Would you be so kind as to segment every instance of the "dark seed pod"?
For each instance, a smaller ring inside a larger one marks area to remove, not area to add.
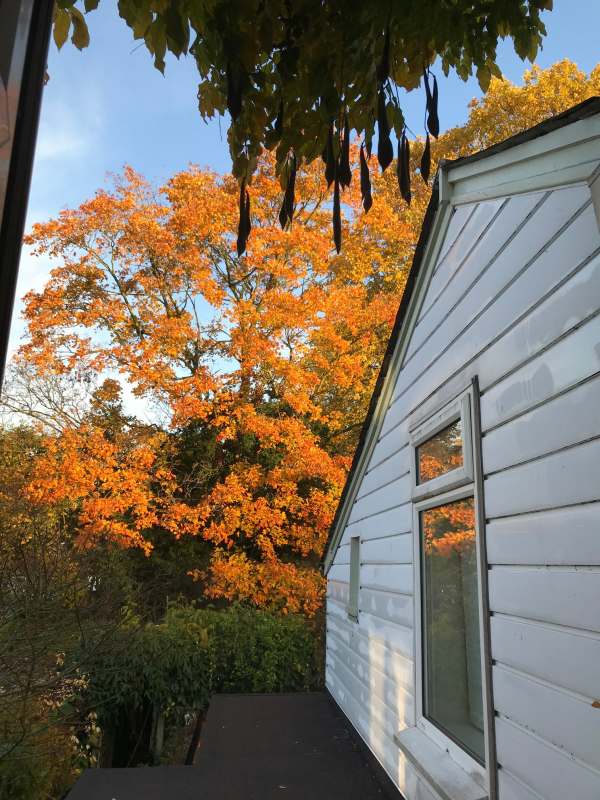
[[[341,184],[344,188],[350,185],[352,175],[350,165],[350,128],[347,113],[344,116],[344,130],[343,139],[340,157],[339,175]]]
[[[334,241],[337,253],[339,254],[341,250],[342,240],[341,212],[340,201],[340,183],[338,178],[336,177],[334,185],[333,217],[333,227]]]
[[[250,233],[251,226],[250,211],[250,199],[249,194],[246,188],[246,181],[244,178],[240,186],[239,207],[239,217],[237,239],[237,251],[238,257],[242,256],[246,249],[247,240]]]
[[[297,164],[294,153],[291,157],[291,162],[289,175],[279,215],[279,220],[283,230],[288,223],[291,225],[295,208],[295,184]]]
[[[372,134],[367,134],[365,137],[365,147],[367,156],[367,160],[371,158],[372,146]]]
[[[382,84],[389,78],[390,66],[390,61],[389,57],[390,51],[390,43],[389,26],[388,26],[385,33],[384,44],[381,60],[377,68],[377,79]]]
[[[429,179],[430,175],[431,163],[431,157],[430,142],[429,135],[427,134],[424,148],[420,164],[420,173],[425,183],[428,184]]]
[[[274,129],[277,135],[278,139],[280,139],[283,131],[283,102],[281,99],[280,103],[277,117],[274,124]]]
[[[227,87],[227,108],[234,123],[241,112],[242,106],[242,100],[241,77],[238,69],[234,68],[229,62],[226,69]]]
[[[322,158],[325,164],[325,178],[329,189],[335,177],[336,170],[336,166],[333,145],[333,125],[330,124],[326,145],[322,153]]]
[[[379,92],[378,101],[378,151],[377,153],[382,172],[389,166],[393,159],[393,147],[391,142],[389,125],[386,108],[384,91],[382,87]]]
[[[360,149],[360,181],[362,202],[365,213],[368,213],[372,205],[371,184],[369,170],[366,158],[365,157],[365,146],[363,142]]]
[[[424,73],[425,79],[425,84],[427,103],[427,127],[429,132],[437,139],[439,132],[438,101],[438,88],[436,76],[433,74],[433,89],[430,91],[427,73]]]
[[[408,140],[404,130],[398,146],[397,170],[398,182],[401,196],[409,205],[411,201],[410,176],[410,152]]]

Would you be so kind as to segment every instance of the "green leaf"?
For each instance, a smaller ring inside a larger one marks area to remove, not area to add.
[[[56,46],[60,50],[68,38],[71,22],[71,17],[69,13],[63,9],[57,7],[54,23],[54,28],[53,35]]]
[[[87,13],[91,11],[96,10],[99,4],[99,0],[84,0],[84,6],[86,13]]]
[[[88,28],[82,13],[78,9],[74,8],[71,11],[71,17],[73,25],[73,32],[71,40],[76,47],[81,51],[89,45],[90,38]]]
[[[491,71],[487,66],[477,67],[477,78],[481,89],[484,93],[488,91],[491,79]]]

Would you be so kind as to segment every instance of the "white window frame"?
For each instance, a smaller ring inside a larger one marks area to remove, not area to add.
[[[436,745],[448,753],[454,762],[465,772],[476,777],[483,786],[490,787],[492,771],[495,767],[490,756],[490,726],[493,712],[488,703],[486,634],[487,612],[483,597],[481,569],[481,534],[479,516],[482,489],[475,478],[474,471],[473,411],[472,392],[471,387],[457,398],[409,430],[412,453],[411,468],[413,485],[413,546],[415,614],[415,700],[416,726]],[[487,762],[483,765],[458,743],[424,715],[423,680],[424,665],[422,601],[422,579],[421,512],[473,496],[476,539],[479,614],[484,728],[484,750]],[[417,447],[459,418],[462,420],[463,466],[422,484],[417,484]]]
[[[350,539],[350,562],[349,589],[347,611],[347,615],[353,622],[358,622],[359,608],[360,572],[360,543],[361,545],[360,536],[352,536]]]
[[[460,486],[473,482],[474,478],[470,392],[466,392],[429,418],[410,433],[411,448],[412,496],[413,501],[422,500]],[[422,483],[418,483],[418,447],[438,433],[459,419],[461,420],[463,445],[462,449],[463,461],[462,466]]]

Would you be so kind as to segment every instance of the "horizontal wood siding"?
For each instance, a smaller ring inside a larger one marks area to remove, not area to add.
[[[569,797],[578,800],[597,800],[600,795],[600,774],[579,761],[572,758],[563,750],[550,744],[533,732],[499,715],[496,721],[496,738],[498,757],[501,767],[505,766],[508,771],[538,794],[544,800],[564,800]],[[560,725],[558,717],[555,724]]]
[[[409,428],[461,393],[476,374],[480,380],[488,569],[499,800],[600,800],[600,709],[594,706],[600,695],[600,236],[588,186],[579,185],[466,205],[454,212],[375,446],[328,577],[327,622],[327,686],[408,800],[434,800],[425,783],[405,760],[392,738],[399,728],[414,724],[414,584]],[[347,616],[350,536],[361,537],[358,623]]]
[[[487,548],[488,560],[493,564],[560,565],[585,565],[592,566],[600,564],[600,502],[568,507],[492,520],[487,524]]]

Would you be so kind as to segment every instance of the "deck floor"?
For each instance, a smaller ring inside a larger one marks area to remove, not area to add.
[[[191,800],[273,800],[386,800],[390,795],[379,781],[349,725],[325,693],[292,694],[216,695],[211,702],[195,765],[191,767],[170,767],[88,770],[81,777],[69,795],[68,800]]]

